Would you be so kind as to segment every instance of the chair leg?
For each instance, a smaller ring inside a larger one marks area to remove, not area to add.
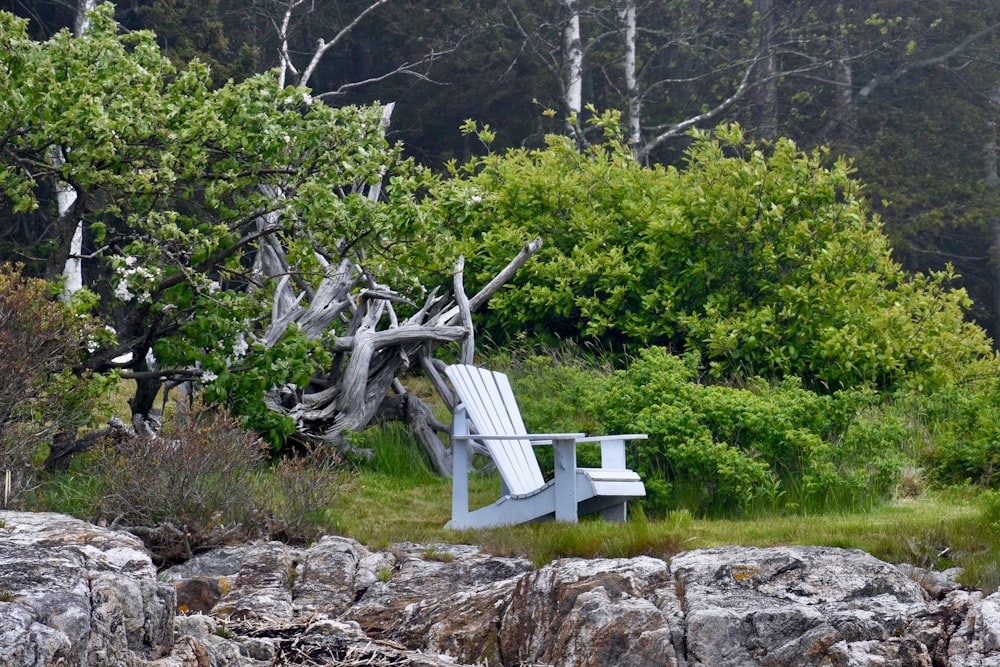
[[[448,526],[455,528],[462,528],[466,527],[469,511],[469,487],[470,455],[468,441],[464,439],[453,439],[452,446],[453,462],[452,519]],[[455,414],[456,433],[462,434],[468,432],[465,411],[460,407]]]
[[[557,439],[553,441],[555,474],[554,479],[555,507],[555,521],[577,523],[578,517],[576,479],[576,442],[571,439]]]

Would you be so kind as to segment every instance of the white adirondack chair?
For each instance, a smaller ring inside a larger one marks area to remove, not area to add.
[[[627,500],[645,495],[644,486],[638,474],[625,468],[625,441],[647,438],[640,434],[588,437],[581,433],[527,434],[507,376],[470,365],[452,365],[445,370],[461,402],[455,411],[452,440],[454,463],[452,518],[446,527],[455,529],[492,527],[552,518],[558,521],[576,522],[580,515],[599,512],[608,520],[625,521],[627,514]],[[469,508],[468,479],[470,467],[469,442],[474,440],[484,443],[501,475],[501,498],[492,504],[475,510]],[[601,442],[602,468],[576,468],[576,444],[587,442]],[[555,475],[553,481],[545,482],[531,446],[550,444],[554,447]]]

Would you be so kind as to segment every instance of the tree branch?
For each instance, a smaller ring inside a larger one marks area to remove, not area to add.
[[[325,42],[322,38],[318,42],[317,48],[309,64],[305,69],[299,81],[299,85],[304,87],[308,86],[309,80],[317,67],[323,56],[328,50],[337,44],[348,34],[369,14],[391,0],[376,0],[353,19],[350,23],[340,30],[336,36],[329,42]]]

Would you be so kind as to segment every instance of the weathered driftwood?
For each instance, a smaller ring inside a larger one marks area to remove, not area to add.
[[[263,253],[259,263],[263,274],[282,277],[274,294],[271,323],[263,338],[266,345],[274,345],[294,322],[311,341],[340,330],[344,333],[331,338],[333,362],[306,387],[286,386],[270,392],[266,398],[269,408],[294,420],[297,437],[310,442],[324,442],[348,448],[346,433],[364,429],[376,419],[400,418],[407,422],[420,440],[439,474],[451,475],[451,452],[436,435],[446,429],[416,397],[398,398],[405,392],[398,378],[414,367],[423,370],[450,410],[456,404],[432,355],[441,344],[462,341],[462,360],[470,364],[475,351],[471,314],[488,300],[541,246],[540,238],[525,245],[519,254],[492,280],[470,299],[464,292],[464,260],[460,258],[455,268],[453,300],[432,291],[415,313],[400,321],[392,304],[409,303],[384,285],[379,285],[357,265],[348,259],[327,267],[325,276],[316,290],[294,292],[280,246],[270,246]]]

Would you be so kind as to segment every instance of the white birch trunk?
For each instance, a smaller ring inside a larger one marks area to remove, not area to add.
[[[637,16],[635,0],[626,0],[618,11],[624,34],[624,53],[623,64],[627,101],[628,140],[634,151],[640,146],[642,141],[641,126],[641,98],[638,84],[637,61]]]
[[[82,263],[83,239],[83,220],[78,220],[76,224],[70,247],[70,253],[65,263],[63,271],[64,280],[63,285],[62,300],[67,303],[72,296],[83,287]],[[60,180],[57,184],[57,199],[59,203],[59,213],[60,217],[70,210],[77,198],[76,190]]]
[[[69,256],[65,262],[63,270],[64,284],[61,299],[67,301],[83,287],[82,264],[83,236],[83,220],[78,220],[70,243]],[[57,178],[55,185],[59,220],[69,214],[78,197],[76,190],[68,183]],[[73,34],[78,38],[82,38],[86,33],[89,26],[88,13],[96,8],[97,0],[78,0]],[[66,162],[61,148],[57,146],[50,151],[50,161],[57,170]]]
[[[568,122],[570,131],[575,135],[579,135],[579,119],[582,109],[583,71],[584,57],[581,28],[579,0],[562,0],[567,12],[567,18],[563,31],[564,84],[565,88],[564,99],[569,118]]]
[[[89,26],[89,18],[87,14],[95,9],[98,3],[97,0],[78,0],[75,20],[74,25],[74,35],[79,38],[85,35]]]

